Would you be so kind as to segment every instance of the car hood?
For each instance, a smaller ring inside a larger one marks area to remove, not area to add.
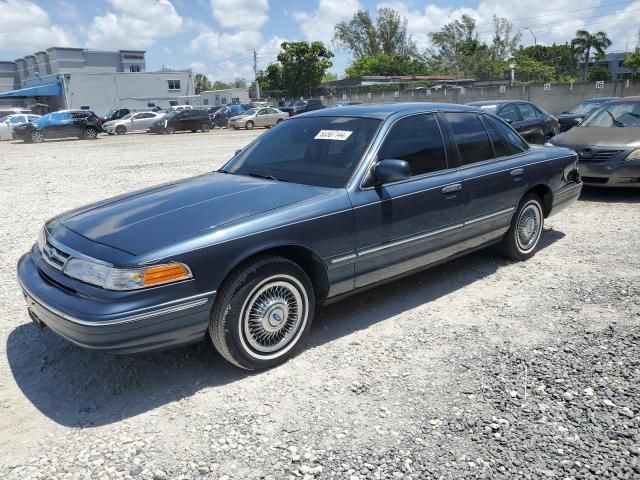
[[[590,113],[591,112],[580,115],[576,114],[563,114],[557,115],[558,120],[573,120],[577,118],[583,118],[587,117]]]
[[[583,127],[577,126],[566,132],[553,137],[551,143],[558,146],[578,146],[582,145],[597,146],[617,146],[640,147],[640,127],[626,127],[622,128],[614,127]]]
[[[324,194],[328,191],[322,188],[220,173],[212,173],[177,182],[163,185],[118,197],[72,211],[60,216],[59,220],[65,227],[90,240],[136,255],[193,235],[199,232]]]
[[[229,120],[239,120],[243,118],[251,117],[253,115],[249,115],[241,114],[242,115],[238,115],[230,117]]]

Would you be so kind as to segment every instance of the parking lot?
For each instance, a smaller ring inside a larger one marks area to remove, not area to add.
[[[80,350],[48,331],[38,332],[30,322],[15,276],[17,258],[31,247],[43,222],[58,213],[90,202],[148,186],[211,171],[265,130],[233,131],[216,129],[208,133],[102,135],[95,141],[63,140],[36,144],[0,142],[0,477],[10,479],[45,478],[245,479],[326,478],[638,478],[640,468],[640,190],[586,190],[575,206],[548,220],[540,252],[526,263],[509,263],[489,249],[353,297],[322,309],[303,353],[280,367],[252,375],[229,366],[207,342],[187,348],[145,355],[114,356]]]

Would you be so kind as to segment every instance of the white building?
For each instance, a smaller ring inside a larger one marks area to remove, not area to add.
[[[239,103],[242,104],[250,102],[249,92],[247,88],[232,88],[230,89],[226,89],[206,91],[200,93],[200,97],[194,102],[199,105],[219,106],[227,104]]]
[[[75,48],[60,48],[54,47],[11,62],[0,62],[0,105],[25,106],[36,103],[48,104],[52,110],[63,109],[89,109],[101,116],[113,109],[126,108],[133,110],[144,110],[158,106],[164,109],[174,105],[194,103],[195,97],[193,75],[190,70],[146,72],[145,51],[123,50],[115,52],[98,51]]]

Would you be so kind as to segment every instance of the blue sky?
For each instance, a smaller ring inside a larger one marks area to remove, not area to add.
[[[429,47],[428,34],[465,13],[475,17],[482,40],[490,40],[492,16],[497,15],[510,19],[522,34],[521,44],[548,43],[569,41],[576,29],[605,30],[614,42],[611,50],[618,51],[637,46],[640,23],[640,0],[557,0],[540,4],[533,0],[484,0],[480,1],[360,0],[109,0],[97,2],[82,0],[0,0],[0,59],[9,60],[52,46],[70,46],[114,50],[132,48],[147,50],[147,70],[154,70],[165,66],[173,68],[191,68],[198,72],[207,74],[213,80],[229,80],[237,76],[253,79],[253,51],[257,50],[259,68],[264,68],[277,54],[279,44],[286,40],[320,40],[331,43],[333,27],[337,22],[350,19],[358,9],[367,9],[374,15],[377,8],[385,6],[394,8],[407,19],[409,31],[421,49]],[[333,71],[340,75],[350,61],[348,53],[334,48],[335,54]]]

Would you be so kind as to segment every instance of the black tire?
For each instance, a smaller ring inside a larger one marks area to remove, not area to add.
[[[245,128],[248,130],[252,130],[253,129],[255,125],[253,121],[247,121],[245,124]]]
[[[512,219],[509,229],[503,238],[499,248],[502,255],[512,260],[521,261],[531,258],[534,254],[544,231],[544,210],[542,201],[538,195],[534,194],[527,194],[521,201]]]
[[[174,134],[176,131],[175,127],[171,126],[167,126],[165,132],[168,134]]]
[[[241,266],[228,276],[219,290],[217,299],[210,316],[209,333],[215,347],[226,360],[239,367],[248,370],[265,370],[281,364],[294,355],[303,344],[312,324],[315,307],[315,300],[313,286],[305,271],[292,261],[278,256],[263,256]],[[271,302],[260,302],[257,300],[268,298],[272,293],[276,299]],[[274,336],[267,342],[261,335],[265,333]],[[253,323],[249,320],[252,313],[263,317],[254,317]],[[269,345],[263,344],[276,341],[277,343]],[[301,312],[297,316],[291,312]]]
[[[107,132],[107,133],[109,136],[113,136],[115,134],[112,132]]]
[[[28,136],[28,143],[40,143],[44,142],[45,138],[44,134],[42,131],[36,130],[32,130]]]
[[[283,122],[284,120],[281,118],[279,118],[276,123],[276,125],[277,125]]]
[[[209,132],[210,128],[208,124],[204,123],[206,124],[202,124],[201,129],[202,132]]]
[[[96,129],[92,127],[88,127],[84,129],[82,133],[83,133],[82,138],[86,140],[95,140],[97,137],[98,133],[97,129]]]
[[[123,135],[126,134],[127,130],[123,125],[116,126],[115,133],[119,135]]]

